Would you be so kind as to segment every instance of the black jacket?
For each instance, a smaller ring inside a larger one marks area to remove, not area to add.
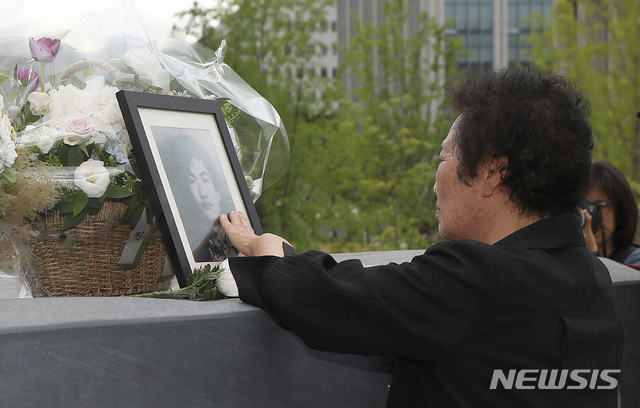
[[[507,374],[509,370],[620,369],[622,353],[622,327],[617,317],[612,283],[607,270],[597,258],[588,253],[577,215],[566,215],[542,220],[514,233],[493,246],[470,240],[445,241],[434,245],[409,263],[364,268],[358,260],[336,263],[329,255],[315,251],[283,257],[234,258],[229,261],[242,300],[265,309],[279,325],[296,333],[310,348],[341,353],[395,356],[396,360],[387,407],[616,407],[616,389],[566,389],[580,384],[569,380],[561,390],[530,390],[504,389],[501,382],[494,390],[490,388],[495,369]],[[597,381],[594,386],[608,386],[607,382]],[[591,372],[580,376],[591,380]]]

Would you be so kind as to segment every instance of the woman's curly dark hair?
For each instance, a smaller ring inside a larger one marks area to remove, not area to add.
[[[454,142],[460,161],[458,172],[460,179],[468,183],[476,177],[481,166],[491,159],[506,158],[508,163],[502,170],[502,186],[508,189],[511,200],[523,215],[552,216],[568,213],[576,213],[582,202],[584,192],[588,182],[593,142],[589,120],[589,103],[570,81],[558,75],[532,67],[517,67],[513,66],[499,71],[479,71],[469,72],[465,81],[450,93],[453,105],[461,116],[457,123],[457,131]]]

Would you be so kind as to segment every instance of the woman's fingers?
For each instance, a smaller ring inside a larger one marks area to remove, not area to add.
[[[232,211],[229,215],[223,214],[220,218],[220,222],[231,242],[234,247],[247,256],[251,256],[251,244],[257,237],[256,233],[242,214],[236,211]]]
[[[240,222],[243,227],[253,229],[250,223],[243,213],[239,212],[237,212],[240,220]]]

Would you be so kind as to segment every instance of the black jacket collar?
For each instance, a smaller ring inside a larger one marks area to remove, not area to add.
[[[517,246],[521,247],[545,249],[572,246],[584,246],[586,243],[582,230],[579,217],[575,214],[566,214],[558,216],[545,218],[515,232],[494,244],[496,246]]]

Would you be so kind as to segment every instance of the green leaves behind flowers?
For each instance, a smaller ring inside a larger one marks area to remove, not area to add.
[[[89,214],[93,215],[98,213],[103,207],[105,199],[121,199],[131,197],[133,192],[117,184],[110,184],[102,198],[90,198],[82,190],[68,189],[63,189],[63,200],[57,205],[57,210],[65,216],[62,230],[64,231],[75,227]],[[139,214],[135,222],[139,220],[140,216]]]
[[[226,298],[219,291],[217,287],[217,280],[221,272],[219,266],[208,265],[194,270],[188,280],[185,287],[177,290],[161,291],[131,295],[135,297],[155,298],[186,299],[200,301],[212,300]]]

